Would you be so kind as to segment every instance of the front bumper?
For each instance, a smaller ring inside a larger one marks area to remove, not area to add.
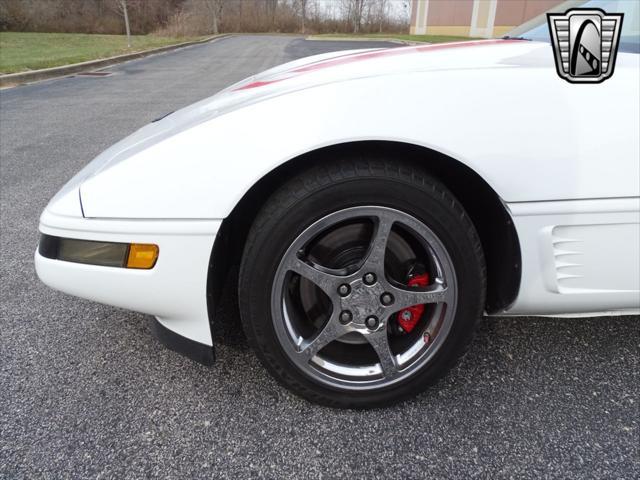
[[[42,257],[36,250],[35,265],[38,276],[48,286],[66,293],[91,300],[155,316],[162,328],[155,328],[160,338],[172,348],[201,362],[203,357],[202,347],[212,349],[212,338],[207,305],[207,278],[211,253],[221,220],[133,220],[93,219],[55,214],[48,209],[41,215],[39,231],[44,234],[66,238],[110,242],[157,244],[160,252],[156,264],[152,269],[142,270],[75,263]],[[189,342],[194,342],[192,355],[189,351]],[[171,333],[180,336],[173,339]]]

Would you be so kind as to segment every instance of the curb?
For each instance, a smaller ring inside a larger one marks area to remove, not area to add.
[[[407,40],[403,40],[395,38],[389,37],[324,37],[316,35],[312,35],[305,37],[305,40],[314,41],[340,41],[363,42],[385,42],[406,45],[427,45],[431,43],[426,42]]]
[[[17,86],[24,83],[37,81],[64,76],[83,71],[96,69],[155,54],[169,51],[184,47],[205,43],[230,36],[227,34],[223,34],[208,37],[204,39],[160,47],[153,49],[110,57],[97,60],[92,60],[74,64],[31,71],[0,75],[0,88],[7,88]]]

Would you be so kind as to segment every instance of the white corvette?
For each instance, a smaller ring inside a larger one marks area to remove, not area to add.
[[[102,153],[63,187],[42,213],[35,265],[42,282],[63,292],[156,316],[156,333],[172,348],[206,364],[213,361],[212,323],[223,285],[232,267],[239,266],[237,285],[240,311],[227,316],[240,319],[248,340],[267,369],[285,386],[313,401],[344,407],[379,406],[414,395],[447,371],[464,352],[481,315],[557,315],[631,311],[640,308],[640,106],[639,3],[597,1],[586,4],[625,14],[614,74],[603,83],[575,85],[557,75],[545,17],[520,30],[520,38],[333,53],[294,61],[238,83],[214,96],[151,123]]]

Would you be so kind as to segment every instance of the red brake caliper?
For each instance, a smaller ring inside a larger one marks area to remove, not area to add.
[[[425,307],[422,303],[418,305],[415,305],[405,308],[398,312],[397,317],[397,321],[402,330],[408,333],[413,330],[423,315]],[[429,273],[424,273],[411,276],[407,283],[409,287],[426,287],[429,283]]]

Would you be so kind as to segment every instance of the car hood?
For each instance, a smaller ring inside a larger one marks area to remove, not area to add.
[[[429,44],[394,48],[341,51],[309,57],[284,64],[243,80],[210,97],[159,118],[104,151],[72,179],[51,202],[50,209],[65,210],[58,213],[70,214],[67,205],[77,202],[79,186],[88,179],[113,165],[133,157],[139,152],[187,129],[243,107],[277,96],[325,84],[351,81],[388,75],[396,77],[413,73],[446,70],[457,70],[466,71],[474,69],[543,66],[552,66],[552,56],[548,53],[549,44],[518,40],[484,40],[430,45]],[[398,88],[394,83],[390,83],[390,88]]]
[[[548,50],[548,44],[528,41],[500,39],[436,44],[429,44],[381,49],[364,49],[334,52],[308,57],[281,65],[245,79],[208,98],[165,116],[145,128],[147,134],[165,129],[174,129],[199,123],[268,98],[320,85],[388,75],[398,75],[422,72],[457,69],[490,68],[536,63],[552,65]],[[524,60],[522,55],[541,48],[547,49],[544,53]]]

